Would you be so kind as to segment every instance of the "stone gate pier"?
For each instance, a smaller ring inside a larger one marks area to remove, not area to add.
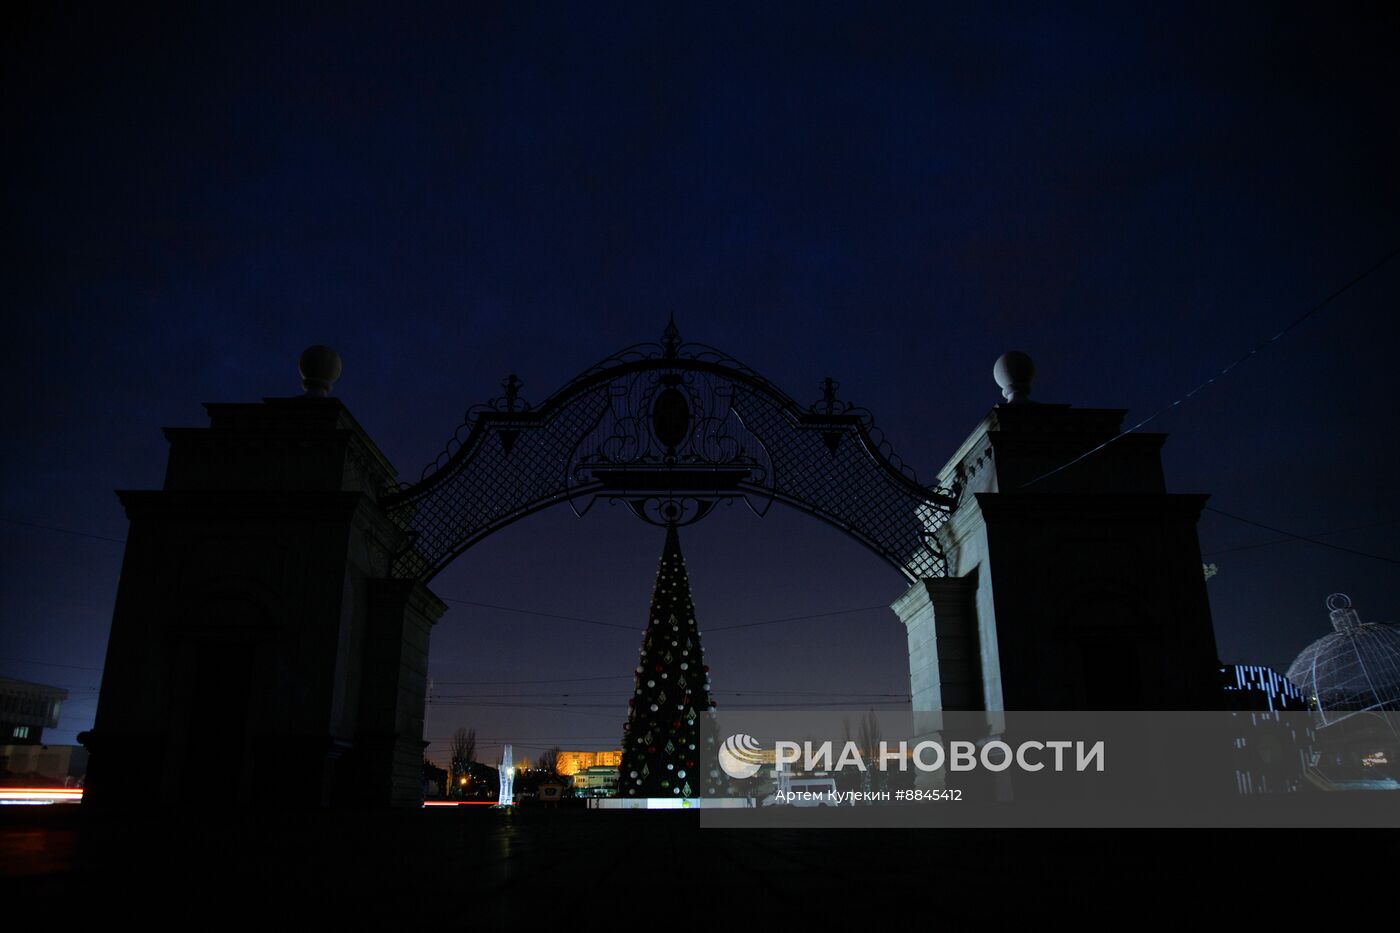
[[[87,737],[92,756],[85,801],[96,806],[218,797],[231,803],[293,806],[419,804],[429,632],[446,607],[421,582],[388,577],[390,562],[410,544],[404,531],[386,516],[378,503],[395,478],[395,471],[341,401],[314,391],[303,397],[267,399],[257,404],[207,404],[208,427],[166,429],[170,450],[164,485],[157,491],[120,491],[130,524],[94,730]]]

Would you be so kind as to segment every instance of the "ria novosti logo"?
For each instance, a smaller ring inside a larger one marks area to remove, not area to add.
[[[1026,772],[1044,771],[1105,771],[1105,740],[1089,743],[1082,740],[1023,741],[1014,747],[999,739],[975,741],[957,740],[946,743],[931,741],[889,743],[882,740],[873,753],[863,752],[853,740],[842,743],[838,754],[835,741],[815,742],[776,741],[773,753],[765,753],[758,741],[749,734],[736,733],[724,741],[717,754],[719,765],[732,779],[752,778],[768,760],[775,764],[779,771],[792,767],[803,771],[840,771],[850,767],[861,772],[914,769],[921,772],[985,770],[998,773],[1014,766]]]
[[[729,777],[738,780],[747,779],[757,774],[763,763],[764,757],[762,748],[756,739],[749,735],[740,733],[732,735],[722,744],[718,752],[718,761],[721,768]]]

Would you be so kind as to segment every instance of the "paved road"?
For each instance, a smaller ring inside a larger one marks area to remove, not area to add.
[[[741,928],[758,915],[809,917],[890,912],[901,904],[921,905],[922,917],[957,923],[1016,915],[1047,917],[1057,912],[1207,909],[1201,901],[1212,889],[1266,908],[1275,895],[1286,904],[1293,881],[1305,876],[1308,842],[1277,833],[858,830],[732,831],[700,828],[693,812],[497,811],[473,808],[402,813],[227,813],[209,809],[117,816],[54,808],[7,808],[0,815],[0,873],[11,897],[20,893],[54,903],[80,895],[95,902],[167,904],[171,896],[192,896],[223,909],[299,902],[314,909],[389,905],[444,919],[467,906],[471,917],[505,926],[526,920],[584,914],[616,922],[636,911],[686,912],[700,926],[705,916]],[[1331,835],[1327,843],[1381,856],[1399,843],[1394,833],[1350,834],[1347,842]]]

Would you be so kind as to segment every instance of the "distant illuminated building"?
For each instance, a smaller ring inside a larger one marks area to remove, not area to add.
[[[1247,795],[1297,792],[1303,787],[1305,772],[1313,756],[1314,731],[1309,717],[1296,715],[1308,711],[1308,699],[1291,681],[1271,668],[1257,665],[1230,665],[1220,669],[1223,707],[1234,714],[1238,727],[1232,750],[1237,794]]]
[[[44,744],[43,729],[57,727],[62,702],[69,696],[65,689],[0,677],[0,782],[69,787],[80,785],[87,770],[88,752],[82,746]]]
[[[572,776],[585,769],[601,766],[610,766],[615,767],[621,765],[622,753],[620,749],[606,751],[562,751],[558,753],[557,773],[563,776]]]
[[[619,767],[615,765],[594,765],[579,770],[572,775],[572,782],[577,796],[589,796],[610,797],[616,794],[619,781]]]
[[[42,744],[42,733],[45,728],[57,727],[61,703],[69,697],[66,689],[0,677],[0,745]]]
[[[1308,709],[1308,697],[1288,678],[1269,667],[1252,665],[1230,665],[1221,669],[1225,709],[1244,711],[1302,711]]]

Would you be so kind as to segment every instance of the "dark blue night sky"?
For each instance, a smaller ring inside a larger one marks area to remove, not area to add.
[[[976,15],[924,5],[531,7],[472,3],[404,15],[382,9],[324,15],[234,6],[135,13],[33,4],[8,25],[3,40],[7,256],[0,477],[0,673],[72,688],[56,742],[90,726],[121,558],[126,523],[113,489],[159,487],[166,453],[161,426],[203,424],[200,404],[297,393],[296,355],[312,342],[336,346],[346,365],[337,392],[407,478],[432,459],[464,414],[515,371],[535,401],[622,345],[656,338],[673,310],[684,336],[726,349],[805,402],[828,373],[874,414],[901,455],[929,478],[999,396],[989,371],[998,353],[1018,346],[1038,360],[1037,400],[1131,409],[1129,422],[1169,403],[1400,244],[1397,18],[1317,6],[1267,10],[1135,6],[1064,13],[1026,8]],[[619,510],[599,507],[580,520],[563,508],[521,522],[469,552],[433,584],[441,596],[633,625],[635,632],[456,604],[434,632],[429,738],[474,726],[486,747],[507,738],[528,758],[541,746],[615,747],[663,534]],[[1159,420],[1172,490],[1212,493],[1214,506],[1397,561],[1396,407],[1397,261],[1225,379]],[[720,702],[825,702],[908,691],[903,629],[888,609],[721,633],[724,625],[887,604],[905,589],[896,571],[828,526],[777,508],[763,521],[731,508],[682,537]],[[1209,586],[1222,658],[1280,666],[1328,627],[1323,598],[1345,590],[1372,622],[1400,618],[1397,566],[1278,537],[1208,513],[1201,525],[1203,549],[1220,570]],[[568,684],[482,684],[604,676]]]

